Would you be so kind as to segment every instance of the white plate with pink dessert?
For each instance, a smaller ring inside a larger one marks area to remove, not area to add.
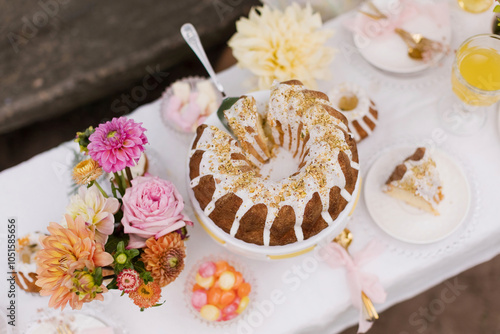
[[[401,146],[390,150],[382,154],[372,165],[366,177],[364,195],[368,211],[375,222],[383,231],[394,238],[408,243],[421,244],[433,243],[443,239],[450,235],[462,225],[469,212],[471,201],[471,189],[463,168],[447,153],[439,149],[429,150],[434,161],[442,183],[443,198],[437,207],[438,215],[413,207],[398,199],[391,197],[382,190],[393,169],[413,153],[416,147],[412,146]]]
[[[350,27],[353,32],[354,43],[360,53],[369,63],[378,68],[392,73],[407,74],[422,71],[439,62],[447,53],[451,39],[451,30],[449,8],[448,3],[425,0],[374,0],[372,2],[386,18],[374,19],[358,11]],[[441,43],[442,50],[426,53],[426,60],[416,60],[408,57],[408,47],[400,36],[395,32],[395,28],[401,28],[412,34],[420,34],[429,39]],[[359,10],[367,13],[378,15],[366,2]]]

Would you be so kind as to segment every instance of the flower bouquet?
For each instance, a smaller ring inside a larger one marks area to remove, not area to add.
[[[77,134],[76,140],[85,159],[78,163],[73,170],[73,178],[80,187],[77,194],[72,196],[61,224],[53,222],[48,226],[49,236],[41,237],[42,249],[36,254],[37,272],[37,285],[41,288],[40,295],[51,296],[48,306],[63,309],[68,303],[72,309],[81,309],[83,303],[103,299],[103,295],[110,289],[117,289],[128,295],[141,310],[158,305],[161,298],[161,288],[174,281],[184,268],[185,248],[184,241],[187,237],[186,225],[193,225],[183,213],[184,203],[182,197],[171,182],[149,175],[132,177],[131,167],[136,165],[148,141],[142,125],[124,117],[120,117],[99,125],[95,130],[91,127]],[[106,180],[108,187],[101,186],[98,181],[104,172],[111,174]]]

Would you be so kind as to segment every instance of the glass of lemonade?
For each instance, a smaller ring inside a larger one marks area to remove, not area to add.
[[[453,95],[443,98],[440,106],[441,118],[447,128],[452,132],[463,135],[476,133],[485,123],[488,111],[500,100],[500,36],[488,34],[474,36],[466,40],[457,50],[452,69],[451,80]]]
[[[458,3],[461,8],[468,12],[473,13],[479,13],[484,12],[490,8],[493,3],[494,0],[458,0]]]

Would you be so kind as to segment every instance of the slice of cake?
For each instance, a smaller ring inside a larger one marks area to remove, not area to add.
[[[443,198],[442,189],[442,185],[435,162],[424,147],[418,147],[416,151],[401,164],[396,167],[388,179],[383,191],[397,199],[402,200],[411,205],[439,216],[437,208]]]
[[[254,165],[259,167],[267,161],[271,155],[268,140],[264,132],[263,125],[263,121],[261,115],[258,113],[255,99],[250,96],[243,96],[229,109],[224,111],[225,118],[226,118],[230,127],[245,153],[247,159]]]

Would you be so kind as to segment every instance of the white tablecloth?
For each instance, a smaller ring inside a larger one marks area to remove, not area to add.
[[[437,103],[441,95],[449,89],[449,66],[412,78],[396,78],[382,74],[366,64],[353,49],[350,36],[342,25],[343,16],[326,23],[337,32],[331,42],[339,51],[332,66],[333,80],[320,83],[320,89],[327,90],[337,83],[351,81],[367,88],[379,107],[379,125],[371,137],[359,145],[362,172],[364,176],[374,157],[383,148],[404,140],[416,144],[423,142],[437,145],[463,162],[474,189],[482,199],[475,198],[473,207],[477,216],[468,218],[466,231],[461,231],[450,237],[447,244],[416,247],[395,242],[378,230],[368,214],[362,197],[350,224],[355,239],[350,251],[355,252],[365,246],[369,240],[375,237],[388,246],[383,254],[363,269],[377,274],[388,293],[387,301],[376,308],[381,311],[396,303],[411,297],[456,274],[491,258],[500,252],[500,209],[497,192],[500,187],[498,168],[500,164],[500,144],[496,129],[496,117],[489,115],[488,124],[477,134],[470,137],[458,137],[448,134],[443,135],[437,117]],[[277,262],[261,262],[239,258],[242,263],[254,272],[257,280],[256,289],[258,295],[247,324],[239,333],[333,333],[355,324],[358,312],[351,307],[344,269],[332,269],[325,264],[314,261],[310,253],[302,256]],[[8,217],[16,217],[18,221],[17,236],[36,230],[44,231],[49,221],[60,221],[68,200],[72,156],[76,143],[66,143],[29,160],[0,174],[0,267],[6,268],[6,227]],[[114,292],[106,294],[104,302],[95,302],[87,305],[87,310],[96,312],[113,322],[119,321],[131,333],[161,333],[215,333],[221,330],[209,328],[196,320],[186,307],[183,291],[186,275],[195,262],[208,254],[225,253],[224,249],[210,238],[199,225],[190,231],[186,269],[176,281],[162,291],[166,304],[140,313],[129,299]],[[174,182],[184,196],[186,196],[186,170],[185,161],[188,150],[188,140],[164,126],[159,115],[159,101],[138,108],[131,116],[144,124],[150,144],[149,149],[153,167],[158,173]],[[469,35],[490,32],[492,13],[474,15],[459,11],[455,2],[451,2],[453,9],[454,48]],[[18,309],[17,321],[21,332],[36,315],[36,309],[47,306],[48,298],[35,296],[18,291],[17,303]],[[247,91],[245,83],[249,73],[233,67],[219,75],[229,95],[237,96]],[[5,312],[6,303],[5,278],[1,276],[0,307]],[[274,290],[282,291],[281,302],[268,305]],[[238,327],[231,327],[222,332],[238,332]],[[451,244],[451,249],[443,250]]]

